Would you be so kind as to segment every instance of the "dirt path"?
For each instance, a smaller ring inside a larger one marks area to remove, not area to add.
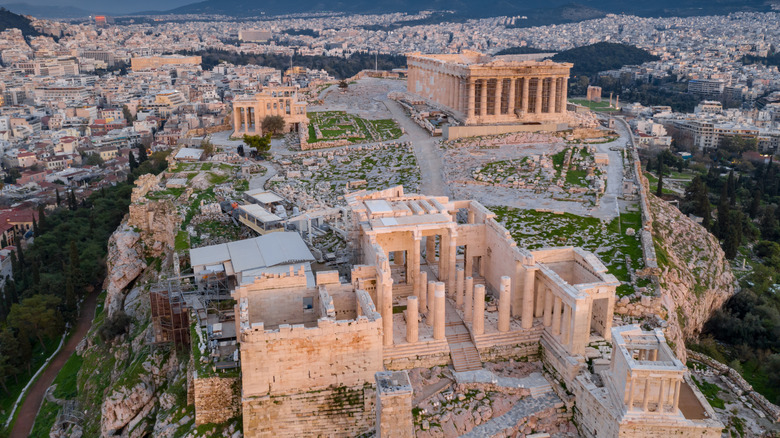
[[[87,297],[82,306],[82,310],[76,324],[75,330],[67,342],[38,379],[32,386],[19,410],[18,416],[9,438],[24,438],[28,437],[32,427],[46,391],[53,381],[65,363],[75,351],[76,347],[89,331],[95,311],[99,290],[95,290]]]

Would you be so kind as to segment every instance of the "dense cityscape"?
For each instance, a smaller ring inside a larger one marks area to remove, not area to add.
[[[255,17],[169,13],[42,20],[0,8],[0,372],[0,437],[196,437],[200,436],[553,437],[771,437],[780,435],[780,171],[780,11],[654,18],[608,12],[599,18],[529,27],[527,15],[468,18],[454,11],[372,14],[321,12]]]

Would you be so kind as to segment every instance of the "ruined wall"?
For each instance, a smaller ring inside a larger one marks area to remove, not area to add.
[[[443,129],[443,135],[446,140],[450,140],[465,137],[470,137],[492,135],[496,135],[517,132],[533,132],[548,131],[552,132],[561,131],[568,129],[568,123],[559,123],[549,122],[551,123],[531,124],[494,125],[460,126],[445,126]],[[560,117],[566,117],[562,113]]]
[[[147,250],[153,256],[157,256],[175,247],[175,237],[181,222],[181,218],[171,199],[165,199],[153,201],[146,198],[147,193],[161,189],[159,185],[163,174],[158,175],[147,174],[141,176],[136,180],[131,197],[132,202],[129,207],[128,225],[139,230],[141,234],[141,239],[147,244]]]
[[[353,386],[373,381],[375,372],[382,369],[382,353],[381,318],[370,319],[361,316],[358,320],[334,322],[320,319],[316,328],[306,328],[301,325],[281,325],[277,331],[256,329],[242,332],[241,353],[243,380],[243,392],[245,396],[264,395],[280,395],[296,393],[304,389],[312,390],[326,388],[334,384]]]
[[[192,381],[195,411],[195,423],[198,425],[209,423],[222,423],[239,414],[241,405],[238,378],[224,378],[220,377],[200,378],[194,377]]]
[[[268,437],[292,437],[313,436],[330,437],[357,436],[370,431],[375,426],[375,386],[367,383],[362,385],[334,387],[290,395],[247,397],[243,398],[243,430],[245,438]]]

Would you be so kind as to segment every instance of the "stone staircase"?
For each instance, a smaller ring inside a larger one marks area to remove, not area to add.
[[[478,370],[482,369],[482,363],[478,351],[471,340],[471,337],[465,325],[460,321],[452,321],[445,324],[446,338],[450,348],[450,354],[452,361],[454,370],[458,372]]]
[[[536,398],[529,396],[518,401],[506,414],[493,418],[488,421],[477,426],[467,433],[462,435],[461,438],[476,438],[514,436],[521,425],[527,422],[534,417],[538,418],[551,415],[555,415],[556,411],[564,405],[560,398],[554,393],[548,393]]]

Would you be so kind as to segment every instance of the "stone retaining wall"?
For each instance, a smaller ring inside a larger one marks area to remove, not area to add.
[[[220,377],[200,378],[194,377],[192,380],[192,386],[194,389],[195,425],[200,425],[208,423],[221,423],[226,421],[240,413],[240,399],[238,378],[224,378]]]
[[[708,356],[691,350],[687,350],[688,358],[700,362],[717,371],[721,376],[726,378],[727,383],[732,383],[728,385],[737,391],[738,395],[744,395],[747,397],[767,413],[769,418],[776,423],[780,422],[780,407],[772,403],[762,395],[753,390],[753,387],[735,370],[727,365],[723,364]]]

